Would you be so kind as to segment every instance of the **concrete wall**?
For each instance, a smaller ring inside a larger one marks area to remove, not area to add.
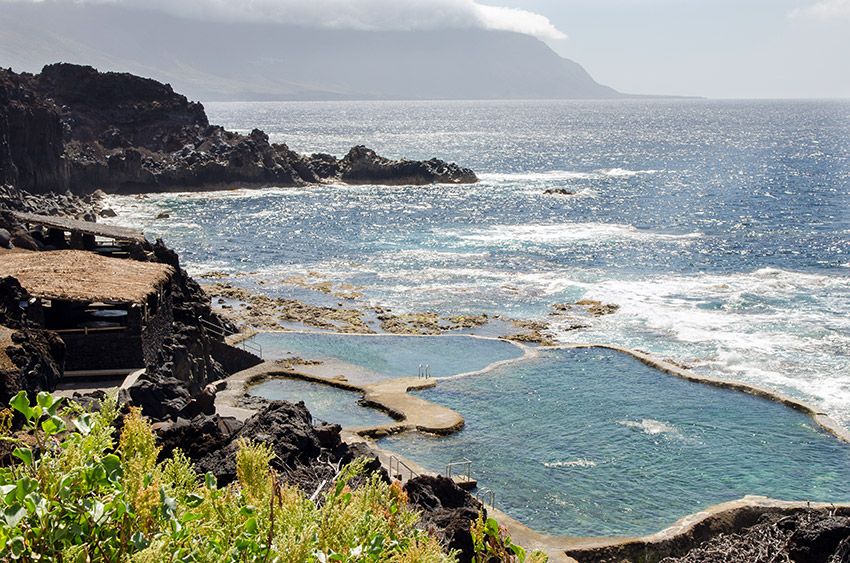
[[[214,359],[219,362],[228,374],[232,374],[259,365],[263,360],[257,356],[245,350],[231,346],[223,342],[215,341],[212,345],[212,354]]]
[[[171,294],[169,293],[163,296],[156,313],[148,317],[147,321],[142,330],[142,351],[144,363],[143,367],[151,364],[155,361],[160,350],[164,342],[173,332],[173,302]]]
[[[66,371],[88,370],[139,369],[155,361],[164,342],[173,332],[173,303],[171,292],[167,291],[157,300],[156,311],[146,317],[143,306],[131,306],[128,310],[127,326],[125,330],[116,332],[60,333],[61,338],[66,342]]]
[[[122,332],[101,332],[85,334],[81,333],[63,333],[59,335],[66,345],[65,371],[83,370],[136,369],[144,367],[141,335],[124,331]]]

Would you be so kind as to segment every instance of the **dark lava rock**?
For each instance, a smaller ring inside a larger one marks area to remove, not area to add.
[[[566,196],[575,195],[576,193],[575,191],[569,190],[565,188],[551,188],[544,191],[544,195],[562,195]]]
[[[475,183],[478,179],[472,170],[437,159],[433,159],[426,161],[390,160],[378,155],[374,151],[363,146],[357,146],[352,148],[340,163],[340,180],[352,184],[366,184],[371,183],[401,185],[417,185],[441,183],[452,183],[456,184]]]
[[[101,390],[96,390],[85,393],[75,392],[71,396],[72,401],[80,405],[86,410],[94,412],[99,411],[102,403],[107,397],[106,391]]]
[[[124,404],[140,407],[144,415],[155,420],[162,420],[176,417],[191,400],[192,396],[184,382],[172,377],[160,377],[154,374],[143,373],[134,384],[127,388],[119,390],[119,401]]]
[[[715,563],[738,561],[769,563],[780,561],[798,563],[844,563],[850,561],[850,511],[845,506],[832,509],[793,509],[785,510],[767,507],[761,510],[749,508],[739,510],[736,514],[720,516],[716,526],[708,525],[705,530],[689,533],[682,537],[656,545],[637,546],[637,551],[631,550],[631,558],[639,553],[647,560],[659,560],[663,563]],[[569,553],[580,560],[597,561],[615,561],[630,560],[625,550],[619,552],[595,553],[591,552]],[[662,559],[664,552],[674,554]],[[756,522],[743,523],[756,517]]]
[[[234,435],[242,428],[243,424],[235,418],[216,415],[200,415],[191,419],[179,418],[174,422],[159,424],[156,428],[159,441],[162,447],[160,458],[165,459],[171,456],[174,450],[180,448],[191,460],[199,460],[223,448],[232,440]]]
[[[793,561],[798,562],[827,563],[833,560],[841,561],[839,551],[841,543],[850,544],[850,518],[838,516],[829,516],[821,518],[814,519],[801,525],[803,521],[799,518],[777,523],[777,527],[794,530],[788,548],[788,554]],[[843,561],[850,561],[850,545],[845,545]]]
[[[422,510],[422,520],[435,529],[446,547],[460,552],[459,561],[464,562],[471,561],[474,554],[474,547],[470,529],[471,524],[483,513],[486,518],[486,511],[481,503],[448,478],[440,476],[419,476],[410,480],[403,486],[412,505]]]
[[[76,193],[87,193],[98,187],[110,192],[139,193],[177,189],[213,189],[232,186],[290,186],[328,182],[395,184],[471,183],[478,180],[470,170],[435,159],[427,161],[388,160],[363,147],[355,147],[342,160],[326,154],[306,156],[293,152],[284,144],[271,144],[266,133],[256,129],[246,136],[209,124],[203,106],[175,93],[170,85],[125,73],[99,72],[91,67],[68,64],[47,65],[38,76],[0,69],[0,183],[10,183],[37,193],[71,190]]]
[[[31,398],[41,391],[53,391],[62,375],[64,365],[64,342],[52,332],[39,329],[29,317],[30,311],[21,305],[29,303],[29,296],[16,279],[11,277],[0,278],[0,344],[3,348],[0,352],[0,405],[6,405],[12,397],[21,390],[27,391]]]
[[[243,438],[271,445],[276,457],[272,461],[272,467],[281,474],[283,480],[298,486],[311,495],[323,481],[330,483],[341,466],[361,457],[369,459],[366,471],[377,472],[387,479],[378,461],[372,453],[360,446],[349,446],[342,442],[339,425],[320,424],[314,426],[309,412],[302,402],[272,401],[262,410],[247,420],[243,426],[229,437],[226,444],[211,450],[206,454],[193,457],[197,470],[202,473],[210,472],[216,476],[220,485],[231,483],[236,479],[235,457],[239,447],[238,440]]]

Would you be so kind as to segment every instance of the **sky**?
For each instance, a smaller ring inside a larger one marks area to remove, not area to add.
[[[0,0],[0,14],[3,1],[119,3],[196,19],[251,21],[276,21],[310,27],[396,30],[471,27],[513,31],[532,35],[546,42],[557,52],[582,64],[597,81],[626,93],[688,95],[716,98],[850,98],[850,0]]]
[[[850,0],[501,0],[500,4],[544,14],[555,28],[566,35],[566,39],[544,38],[558,53],[581,63],[600,82],[629,93],[694,95],[716,98],[850,98]]]

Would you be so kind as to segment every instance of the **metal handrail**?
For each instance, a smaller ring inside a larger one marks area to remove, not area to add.
[[[121,326],[119,327],[111,327],[91,328],[87,327],[76,329],[61,329],[53,330],[51,331],[60,334],[85,334],[94,333],[117,332],[123,332],[127,330],[127,326]]]
[[[238,333],[236,332],[229,332],[223,327],[207,320],[202,317],[198,317],[198,321],[204,328],[223,339]],[[248,339],[244,339],[237,344],[237,345],[243,349],[256,355],[262,359],[263,357],[263,349],[260,344],[248,341]]]
[[[257,343],[248,341],[250,340],[242,340],[239,344],[243,349],[253,353],[261,358],[263,357],[263,349],[261,345]]]
[[[207,320],[202,317],[198,317],[199,323],[205,328],[211,332],[215,335],[223,338],[231,335],[235,333],[225,331],[225,328],[212,322]]]
[[[409,478],[411,479],[420,475],[403,461],[397,457],[391,454],[389,462],[389,470],[391,478],[395,479],[396,473],[399,480],[403,480],[403,475],[401,471],[402,467],[406,469],[410,476]],[[393,471],[393,461],[395,464],[396,472]]]
[[[491,508],[495,508],[495,491],[486,488],[484,489],[480,489],[476,494],[476,498],[481,502],[491,507]]]
[[[453,471],[455,467],[465,466],[466,470],[466,476],[467,481],[472,481],[471,475],[472,473],[472,461],[468,459],[464,459],[459,461],[448,463],[446,467],[446,476],[451,479],[453,476]],[[457,476],[463,476],[462,474]]]

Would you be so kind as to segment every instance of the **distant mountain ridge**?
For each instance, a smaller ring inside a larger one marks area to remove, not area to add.
[[[168,82],[191,98],[213,101],[241,100],[522,99],[609,99],[623,96],[611,88],[599,84],[576,62],[561,57],[537,38],[517,33],[469,29],[398,32],[309,29],[276,24],[203,22],[178,18],[158,12],[136,10],[115,5],[48,3],[3,3],[0,33],[0,66],[36,73],[43,65],[59,61],[92,65],[100,69],[126,71]]]

